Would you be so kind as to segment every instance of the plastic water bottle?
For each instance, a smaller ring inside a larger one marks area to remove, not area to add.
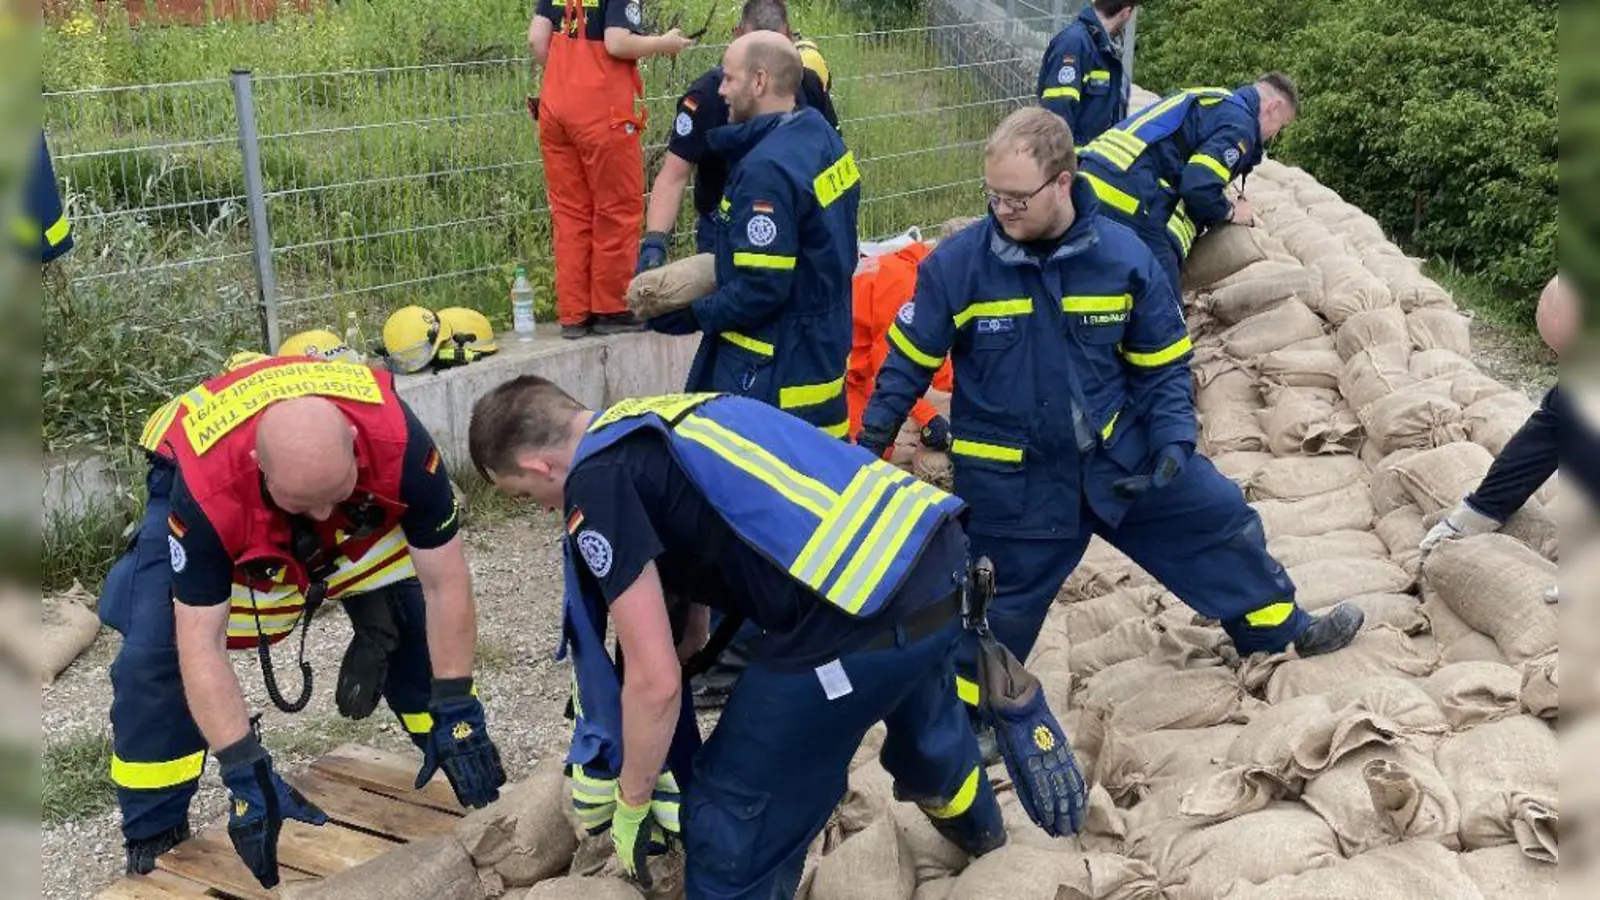
[[[510,292],[514,330],[519,342],[533,341],[535,334],[534,299],[534,291],[527,279],[524,267],[518,266],[515,271],[515,278]]]
[[[366,349],[365,342],[360,327],[358,314],[354,311],[349,311],[347,315],[347,326],[344,333],[344,343],[349,352],[354,355],[356,361],[364,361]]]

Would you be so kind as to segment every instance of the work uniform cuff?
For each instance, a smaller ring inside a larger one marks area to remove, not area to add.
[[[252,731],[243,738],[228,746],[215,751],[214,755],[225,772],[253,765],[269,755],[256,734]]]
[[[437,705],[471,699],[474,695],[474,682],[471,676],[442,679],[438,678],[432,679],[431,694],[432,704]]]

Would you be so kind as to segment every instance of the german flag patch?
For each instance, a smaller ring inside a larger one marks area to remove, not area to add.
[[[566,526],[569,535],[575,534],[582,526],[584,521],[584,517],[581,509],[575,508],[568,518]]]
[[[436,474],[440,466],[441,461],[441,457],[437,447],[430,450],[424,464],[424,470],[430,476]]]
[[[691,96],[685,96],[682,101],[682,105],[685,110],[692,113],[698,110],[698,101]]]
[[[752,203],[752,209],[755,213],[762,214],[771,214],[775,211],[772,203],[767,201],[756,201]]]
[[[170,513],[167,519],[168,526],[172,535],[181,539],[186,535],[187,529],[183,522],[174,514]]]

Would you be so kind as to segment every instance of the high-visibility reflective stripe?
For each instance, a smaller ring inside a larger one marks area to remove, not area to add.
[[[1087,73],[1086,80],[1091,81],[1109,81],[1111,77],[1110,70],[1092,70]]]
[[[1079,314],[1120,312],[1131,309],[1133,300],[1131,293],[1112,296],[1066,296],[1061,299],[1064,312]]]
[[[845,438],[848,434],[849,421],[843,421],[833,425],[823,426],[819,426],[820,430],[827,435],[837,438]]]
[[[1147,368],[1159,367],[1171,363],[1193,350],[1191,338],[1185,335],[1166,347],[1152,352],[1139,352],[1123,350],[1121,355],[1132,365]]]
[[[160,440],[176,419],[182,399],[175,397],[159,408],[147,421],[141,434],[140,446],[147,450],[154,452],[158,449]]]
[[[1033,312],[1033,302],[1031,298],[1014,298],[973,303],[953,316],[954,327],[958,329],[975,318],[1005,317],[1029,315]]]
[[[348,594],[352,595],[371,591],[415,576],[415,567],[408,550],[388,564],[371,571],[346,585],[336,588],[330,588],[330,593],[335,593],[341,596]]]
[[[833,507],[818,526],[789,569],[790,573],[805,584],[815,587],[824,584],[848,545],[887,490],[901,479],[896,476],[907,474],[898,468],[874,463],[858,471]]]
[[[744,252],[736,252],[733,256],[733,263],[736,267],[781,270],[793,270],[796,266],[797,261],[795,256],[778,255]]]
[[[951,453],[996,461],[1012,463],[1022,463],[1024,454],[1022,449],[957,438],[952,441]]]
[[[1100,434],[1103,440],[1108,440],[1114,431],[1117,422],[1120,416],[1120,410],[1113,414],[1111,418],[1101,430]]]
[[[943,363],[943,359],[924,353],[919,349],[905,336],[897,323],[892,324],[888,332],[888,337],[893,345],[914,362],[928,369],[938,369]]]
[[[872,592],[892,558],[898,555],[911,531],[921,518],[929,504],[911,489],[897,491],[876,519],[847,566],[827,594],[828,600],[851,614],[859,611]]]
[[[1181,211],[1172,216],[1168,222],[1168,230],[1178,239],[1182,255],[1186,257],[1191,248],[1196,235],[1196,228]]]
[[[112,781],[120,787],[137,790],[156,790],[173,788],[199,779],[203,771],[206,752],[202,750],[175,760],[156,762],[129,762],[113,754],[111,761],[110,772]]]
[[[607,804],[615,800],[616,780],[594,778],[583,771],[582,767],[574,765],[572,769],[571,777],[573,782],[572,795],[575,800],[596,804]]]
[[[1129,216],[1137,214],[1139,207],[1139,201],[1131,195],[1111,185],[1102,179],[1088,172],[1080,172],[1081,176],[1090,183],[1098,199]]]
[[[399,718],[407,732],[413,734],[428,734],[432,731],[434,720],[430,713],[425,712],[417,713],[400,713]]]
[[[842,395],[844,390],[844,376],[826,383],[785,387],[780,389],[779,406],[784,410],[795,408],[819,405]]]
[[[675,433],[700,444],[774,489],[797,505],[811,512],[820,519],[838,502],[838,495],[817,481],[796,471],[764,449],[708,419],[692,415],[675,427]]]
[[[721,338],[731,343],[750,351],[771,358],[775,353],[775,348],[773,344],[753,338],[737,332],[729,331],[720,332]]]
[[[1111,129],[1099,136],[1091,144],[1102,142],[1133,157],[1137,157],[1143,153],[1148,146],[1146,142],[1129,132],[1119,129]]]
[[[960,701],[969,706],[977,707],[981,699],[981,694],[978,684],[957,674],[955,678],[956,692]]]
[[[1126,171],[1132,167],[1137,160],[1137,156],[1106,141],[1103,137],[1092,142],[1084,148],[1084,152],[1091,155],[1097,155],[1119,170]]]
[[[1065,97],[1074,100],[1081,100],[1081,94],[1079,88],[1068,86],[1058,86],[1045,89],[1041,95],[1041,99],[1057,99]]]
[[[731,202],[727,197],[723,197],[719,202],[718,208],[720,212],[727,213],[731,211]]]
[[[45,239],[49,246],[54,247],[62,242],[70,233],[71,229],[70,222],[64,212],[56,221],[45,230]]]
[[[943,806],[932,808],[924,806],[923,810],[928,816],[938,819],[948,819],[957,817],[968,811],[975,800],[979,788],[980,766],[973,769],[951,800]]]
[[[864,544],[859,552],[872,562],[858,588],[858,597],[847,609],[856,612],[881,582],[891,563],[904,547],[912,531],[922,520],[946,495],[933,486],[919,480],[913,479],[901,485],[901,493],[894,499],[898,501],[903,497],[910,497],[904,502],[912,507],[909,512],[901,512],[892,501],[883,516],[897,523],[894,531],[872,548]]]
[[[1289,619],[1295,610],[1295,603],[1286,601],[1271,604],[1246,614],[1245,618],[1248,626],[1264,628],[1276,627]]]
[[[720,395],[713,393],[694,393],[651,396],[624,399],[609,406],[592,420],[587,430],[592,433],[612,423],[652,412],[668,422],[674,422],[689,410]]]
[[[1225,164],[1206,154],[1196,154],[1187,161],[1192,165],[1199,165],[1212,171],[1225,182],[1232,180],[1232,173]]]
[[[847,151],[841,158],[818,175],[813,182],[813,188],[821,207],[826,208],[859,182],[860,174],[852,151]]]

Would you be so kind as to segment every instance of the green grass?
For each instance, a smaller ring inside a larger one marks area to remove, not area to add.
[[[45,748],[42,769],[42,818],[45,825],[50,826],[83,819],[110,809],[115,803],[115,788],[108,775],[113,742],[107,732],[81,730]]]
[[[470,470],[457,473],[454,480],[464,498],[462,503],[469,531],[491,528],[512,521],[525,518],[540,511],[530,502],[513,498],[498,491],[485,480]]]
[[[1538,334],[1532,312],[1537,299],[1516,296],[1444,260],[1432,260],[1424,266],[1425,273],[1450,292],[1460,307],[1470,311],[1478,318],[1504,334],[1518,350],[1526,353],[1530,359],[1545,360],[1551,356]]]
[[[302,15],[287,12],[272,26],[225,22],[199,28],[131,29],[112,16],[102,28],[73,23],[46,33],[44,79],[48,90],[147,82],[205,82],[241,65],[255,69],[264,174],[267,182],[284,335],[306,327],[342,327],[347,312],[359,314],[366,335],[376,337],[386,313],[403,304],[475,306],[503,328],[509,322],[504,293],[514,263],[525,263],[544,307],[553,305],[550,229],[536,139],[521,102],[532,89],[523,43],[528,5],[520,0],[438,0],[420,9],[408,0],[369,0]],[[243,187],[231,90],[222,82],[46,99],[45,117],[78,223],[79,249],[65,262],[73,283],[45,285],[43,391],[46,448],[116,447],[134,438],[147,410],[211,373],[232,351],[261,343],[250,241],[240,201]],[[878,236],[976,211],[980,143],[1003,112],[966,73],[953,71],[920,33],[857,36],[872,24],[827,0],[791,3],[794,25],[817,40],[830,64],[845,137],[863,172],[862,235]],[[670,62],[651,61],[643,67],[649,114],[645,158],[657,160],[677,95],[692,77],[718,61],[721,48],[708,43]],[[684,0],[655,15],[702,23],[712,0]],[[725,41],[738,5],[723,3],[707,40]],[[677,250],[686,253],[693,233],[685,203]],[[362,69],[284,79],[268,75]]]
[[[345,743],[370,741],[384,725],[393,725],[396,721],[386,705],[380,704],[379,708],[364,720],[351,720],[339,715],[332,715],[305,721],[297,721],[291,726],[263,730],[262,743],[272,752],[281,756],[306,757],[317,757]]]
[[[97,593],[107,571],[126,549],[130,535],[128,531],[142,513],[142,500],[123,495],[109,502],[98,503],[85,510],[82,516],[53,515],[43,530],[40,563],[41,586],[46,592],[64,590],[79,580],[91,593]]]

